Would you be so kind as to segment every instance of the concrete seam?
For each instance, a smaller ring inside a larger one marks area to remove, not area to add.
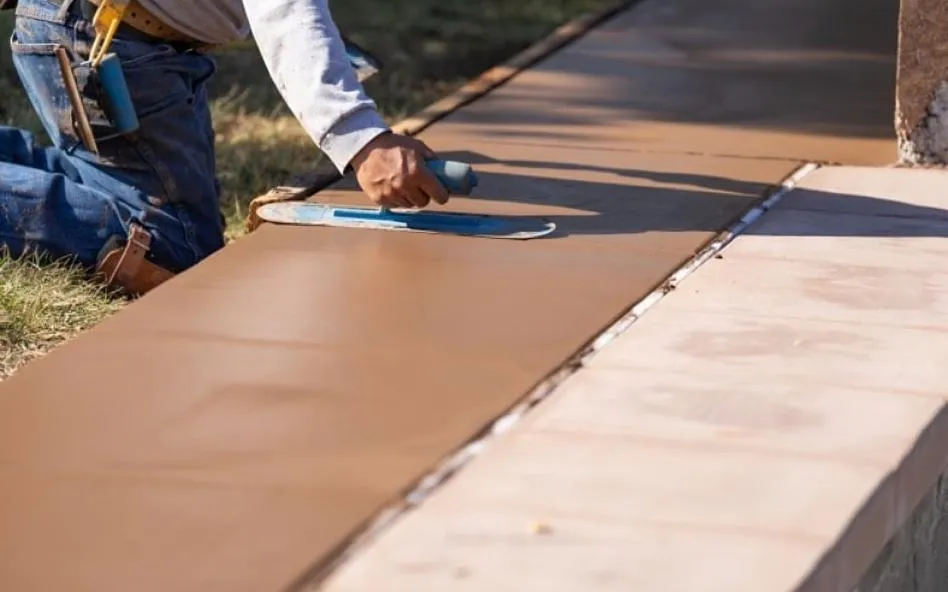
[[[775,193],[748,211],[736,222],[722,233],[687,263],[681,267],[658,289],[652,292],[631,309],[629,313],[594,341],[588,353],[582,358],[581,363],[585,365],[600,349],[620,335],[640,317],[680,284],[706,262],[721,253],[728,245],[775,205],[805,177],[817,169],[819,165],[811,162],[804,165],[796,170],[783,182]]]
[[[382,534],[400,518],[420,505],[486,449],[491,442],[517,425],[539,404],[550,396],[569,378],[588,363],[593,357],[614,340],[705,263],[717,255],[798,185],[802,179],[820,167],[818,163],[808,162],[795,170],[778,187],[774,193],[746,212],[660,285],[559,368],[533,388],[528,395],[426,475],[401,499],[380,512],[360,533],[356,534],[331,562],[312,574],[302,585],[302,590],[317,590],[333,571]]]

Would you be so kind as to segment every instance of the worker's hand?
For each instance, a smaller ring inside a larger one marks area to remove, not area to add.
[[[447,190],[425,164],[425,159],[435,157],[434,152],[422,142],[411,137],[392,133],[385,133],[373,139],[353,158],[351,164],[359,184],[370,200],[383,207],[423,208],[433,201],[443,205],[450,198]]]

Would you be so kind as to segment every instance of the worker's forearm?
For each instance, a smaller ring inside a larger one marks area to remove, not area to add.
[[[244,5],[252,31],[271,76],[284,99],[306,131],[340,171],[344,170],[351,160],[371,139],[389,129],[376,110],[376,105],[365,93],[349,61],[339,32],[331,17],[327,0],[247,0]]]

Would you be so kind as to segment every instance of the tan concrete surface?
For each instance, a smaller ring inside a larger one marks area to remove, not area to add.
[[[722,592],[849,592],[948,465],[948,415],[945,408],[948,274],[937,264],[948,256],[948,218],[930,205],[948,190],[948,172],[841,168],[817,170],[724,251],[722,259],[712,259],[596,356],[556,392],[425,503],[363,549],[328,581],[329,592],[428,590],[642,590]]]

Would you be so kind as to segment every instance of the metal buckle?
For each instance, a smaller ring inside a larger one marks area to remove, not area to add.
[[[92,24],[97,33],[90,52],[90,57],[93,67],[97,67],[105,56],[132,0],[102,0],[93,16]]]

